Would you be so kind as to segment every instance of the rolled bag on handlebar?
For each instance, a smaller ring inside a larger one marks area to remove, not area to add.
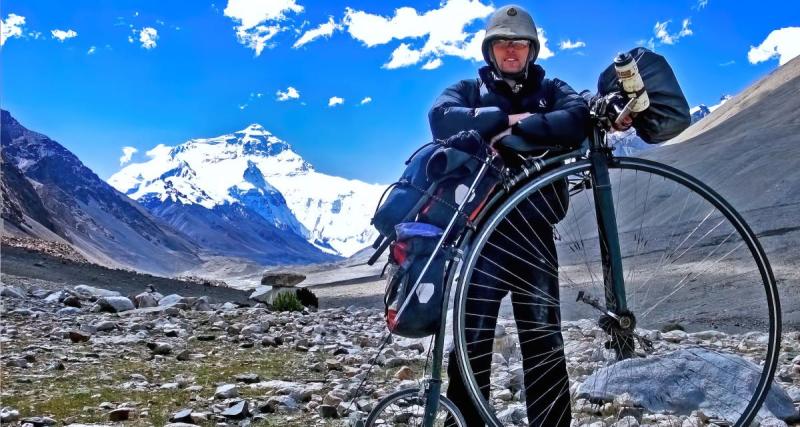
[[[645,89],[649,97],[650,104],[649,108],[633,117],[633,126],[639,135],[645,142],[653,144],[660,143],[675,137],[688,127],[691,123],[689,106],[672,69],[664,57],[642,47],[636,47],[629,52],[637,62],[638,69],[644,83]],[[604,96],[612,92],[622,92],[613,63],[603,71],[598,80],[598,95]]]

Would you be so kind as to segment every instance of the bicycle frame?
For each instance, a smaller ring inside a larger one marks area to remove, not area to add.
[[[597,221],[600,233],[605,293],[605,312],[625,330],[632,331],[635,323],[627,308],[623,275],[621,251],[617,231],[616,217],[607,162],[612,155],[611,150],[605,143],[605,131],[599,126],[595,126],[588,139],[589,144],[572,151],[546,159],[530,159],[529,165],[510,179],[504,189],[491,198],[475,222],[477,225],[503,197],[513,192],[517,185],[546,168],[562,164],[568,160],[586,158],[590,161],[593,197],[595,201]],[[434,336],[430,377],[425,380],[423,390],[426,400],[423,426],[431,426],[438,410],[442,381],[442,364],[444,356],[444,339],[446,332],[447,308],[455,277],[460,268],[461,257],[470,243],[474,231],[467,230],[456,245],[458,249],[447,270],[443,295],[443,304],[442,317],[438,331]]]

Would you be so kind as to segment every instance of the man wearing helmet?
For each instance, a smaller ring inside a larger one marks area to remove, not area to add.
[[[472,370],[485,397],[489,397],[489,385],[496,322],[501,300],[510,292],[523,361],[524,396],[526,400],[528,421],[531,426],[561,427],[570,425],[571,417],[568,379],[561,335],[559,306],[546,301],[558,301],[558,273],[552,226],[565,217],[568,198],[566,182],[558,182],[541,191],[530,203],[519,204],[519,224],[504,220],[489,239],[473,272],[472,281],[480,281],[480,286],[469,286],[465,331]],[[563,81],[545,78],[544,68],[535,63],[540,48],[536,27],[530,15],[522,7],[510,5],[498,9],[489,19],[482,49],[487,66],[480,68],[478,79],[463,80],[446,89],[435,102],[429,113],[429,121],[434,138],[444,139],[462,130],[476,130],[498,150],[508,167],[518,167],[524,154],[542,154],[541,147],[576,148],[584,140],[589,114],[585,100]],[[467,393],[452,352],[448,372],[450,380],[447,395],[459,408],[470,425],[483,425],[482,418]],[[508,251],[490,249],[512,247],[508,236],[519,236],[519,230],[533,230],[523,241],[520,237],[516,243],[531,245],[527,250],[540,254],[539,266]]]

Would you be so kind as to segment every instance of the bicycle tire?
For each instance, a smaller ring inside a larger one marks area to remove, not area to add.
[[[425,397],[418,388],[409,388],[392,393],[379,401],[369,414],[365,422],[366,427],[398,425],[421,426],[424,412]],[[452,418],[456,426],[466,426],[466,422],[458,409],[447,397],[440,395],[437,417],[434,421],[434,427],[443,425],[448,416]],[[400,409],[399,413],[392,415],[387,412],[394,404]],[[413,406],[414,410],[410,412],[405,408]],[[410,422],[407,421],[418,421],[418,423]]]
[[[743,392],[738,402],[732,403],[711,415],[738,426],[746,426],[755,418],[770,389],[776,368],[780,341],[780,305],[774,277],[765,254],[755,235],[739,214],[718,193],[689,175],[671,167],[644,159],[613,158],[608,161],[614,195],[629,305],[634,313],[645,314],[637,320],[637,335],[643,334],[660,340],[649,359],[661,364],[653,369],[667,369],[669,357],[692,357],[697,354],[700,365],[719,355],[722,363],[740,363],[739,357],[724,349],[718,350],[702,342],[700,330],[718,328],[725,330],[723,344],[735,337],[758,337],[759,343],[747,358],[750,363],[733,366],[757,374],[757,384]],[[502,282],[475,267],[479,259],[490,265],[489,248],[498,254],[496,242],[507,241],[514,248],[503,255],[507,258],[521,258],[535,246],[518,238],[516,243],[497,226],[510,223],[513,216],[524,219],[519,206],[545,189],[554,188],[554,183],[566,180],[571,183],[570,204],[564,219],[552,227],[561,240],[555,242],[555,264],[547,268],[556,268],[560,295],[557,310],[561,327],[537,331],[547,335],[565,334],[561,355],[583,342],[580,336],[573,337],[576,327],[580,334],[601,332],[599,337],[613,344],[614,340],[602,329],[580,321],[587,312],[594,312],[574,302],[575,290],[591,285],[602,302],[602,275],[597,232],[581,229],[585,225],[596,227],[594,201],[590,194],[590,162],[580,160],[526,181],[500,200],[480,221],[477,232],[465,236],[463,245],[469,249],[458,277],[454,305],[454,341],[459,370],[470,395],[480,414],[489,425],[501,426],[492,383],[479,385],[471,365],[487,354],[470,354],[468,346],[478,347],[477,341],[469,343],[465,333],[488,334],[485,328],[471,328],[465,319],[477,317],[492,318],[475,308],[487,303],[476,297],[488,282]],[[569,391],[571,417],[583,420],[584,424],[608,419],[608,414],[585,418],[586,404],[617,403],[609,399],[622,397],[614,381],[624,382],[625,368],[633,370],[639,358],[623,363],[608,356],[611,350],[594,348],[592,356],[603,357],[602,361],[568,368],[569,381],[560,387]],[[717,313],[702,304],[702,298],[691,299],[691,291],[702,289],[701,284],[708,285],[719,309]],[[677,190],[686,201],[678,213],[665,212],[666,201]],[[658,313],[648,318],[668,298],[672,306],[682,304],[686,307],[676,315]],[[586,395],[585,381],[596,374],[606,376],[593,382],[607,385],[607,389]],[[661,278],[680,279],[668,293],[666,285],[653,291],[654,285],[646,287],[655,276],[655,283]],[[668,326],[671,321],[679,322],[690,334],[675,332],[660,333],[658,325]],[[703,391],[711,390],[717,384],[694,384],[690,376],[685,373],[677,379]],[[649,300],[650,292],[658,293],[658,302],[645,312],[640,310]],[[757,291],[758,305],[746,312],[744,302]],[[665,410],[644,408],[647,416],[674,416]],[[545,267],[548,257],[542,252],[532,256],[539,259],[527,263],[532,267],[538,262]],[[714,268],[714,282],[700,282],[706,270]],[[639,300],[631,292],[644,286],[648,294]],[[684,338],[684,345],[662,342],[667,335],[672,339]],[[502,369],[495,364],[493,354],[489,378]],[[650,216],[644,214],[649,201],[658,210]],[[616,415],[618,420],[637,411],[620,411]],[[508,277],[504,275],[510,296],[515,293],[510,284]],[[508,295],[505,301],[497,313],[509,308]],[[577,277],[578,268],[585,267],[587,274]],[[655,268],[645,269],[654,260],[660,260]],[[483,278],[484,284],[474,282],[473,275]],[[699,258],[704,247],[708,248],[706,258]],[[588,258],[578,261],[569,257],[578,255]],[[520,342],[517,334],[515,349],[519,352]],[[690,354],[678,353],[676,349],[690,350]],[[591,375],[583,371],[587,367],[594,368]],[[587,248],[593,239],[597,248]],[[641,208],[640,218],[631,223]],[[734,238],[740,243],[733,250]],[[719,366],[719,376],[726,373]],[[552,364],[562,363],[554,358]]]

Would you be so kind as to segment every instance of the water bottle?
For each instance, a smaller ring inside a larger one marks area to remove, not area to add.
[[[614,65],[617,76],[628,99],[635,100],[630,106],[630,111],[637,113],[646,110],[649,106],[649,97],[644,87],[644,83],[639,72],[637,64],[633,57],[630,53],[620,53],[614,60]]]

